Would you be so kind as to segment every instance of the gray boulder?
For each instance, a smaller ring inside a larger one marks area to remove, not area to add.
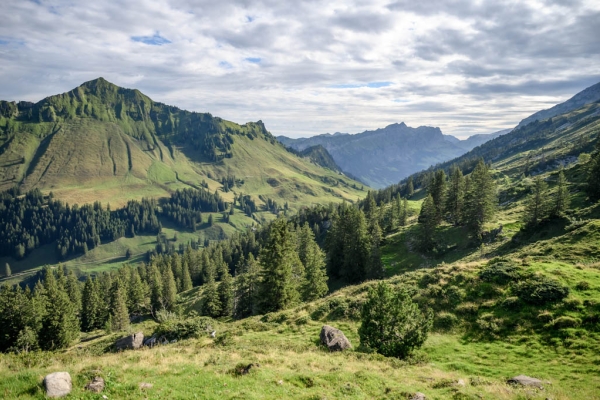
[[[320,340],[323,345],[327,346],[330,351],[342,351],[352,347],[350,342],[343,333],[342,331],[330,326],[326,325],[322,327],[320,335]]]
[[[138,332],[116,341],[115,346],[117,350],[134,349],[139,349],[142,345],[144,341],[144,336],[142,332]]]
[[[412,400],[426,400],[426,398],[425,394],[421,393],[422,392],[417,392],[409,399]]]
[[[95,377],[91,382],[87,384],[85,388],[90,391],[97,393],[99,393],[103,391],[105,387],[105,382],[103,378],[99,377]]]
[[[507,383],[515,385],[528,386],[540,388],[542,388],[543,383],[541,380],[523,375],[519,375],[508,380]]]
[[[72,388],[72,381],[69,372],[56,372],[46,376],[44,379],[44,384],[46,391],[46,396],[52,398],[56,398],[63,397],[67,395],[71,392]]]

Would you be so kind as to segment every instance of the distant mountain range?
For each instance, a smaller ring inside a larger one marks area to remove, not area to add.
[[[340,169],[362,181],[371,187],[380,188],[397,182],[404,177],[428,167],[433,164],[439,163],[458,156],[487,141],[510,131],[510,129],[500,131],[487,135],[474,135],[465,140],[461,140],[449,135],[443,135],[439,128],[425,127],[412,128],[403,123],[389,125],[385,128],[372,131],[367,131],[353,135],[345,133],[325,134],[307,138],[294,139],[283,136],[276,137],[284,145],[298,151],[303,151],[314,146],[321,146],[327,150]]]

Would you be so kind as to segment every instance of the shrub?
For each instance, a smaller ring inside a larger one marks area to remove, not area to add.
[[[541,312],[540,312],[537,317],[538,320],[545,323],[552,321],[554,317],[554,315],[550,312],[546,310]]]
[[[560,301],[567,297],[569,293],[569,289],[561,284],[557,281],[544,276],[534,276],[524,281],[519,282],[515,289],[516,293],[520,299],[527,303],[538,305],[542,305]]]
[[[590,289],[591,285],[586,281],[581,281],[577,283],[575,287],[577,291],[585,291]]]
[[[502,301],[502,307],[508,310],[517,310],[521,308],[521,302],[519,298],[515,296],[512,296],[507,298]]]
[[[419,286],[423,288],[425,288],[432,284],[436,284],[439,282],[440,278],[438,274],[434,273],[427,273],[423,275],[419,281]]]
[[[173,340],[175,339],[180,340],[189,338],[198,337],[202,334],[204,334],[213,329],[214,324],[214,320],[208,317],[193,317],[195,318],[182,319],[169,319],[159,324],[159,325],[155,331],[155,336],[159,337],[163,336],[169,340]]]
[[[425,341],[432,326],[433,320],[433,313],[429,310],[425,313],[421,312],[416,304],[411,298],[407,289],[403,287],[394,289],[382,282],[368,291],[367,300],[362,307],[361,324],[358,332],[361,344],[372,349],[385,356],[404,358],[410,355],[414,349],[420,348]]]
[[[456,327],[459,322],[458,318],[454,314],[446,312],[441,312],[435,316],[434,325],[436,329],[445,330],[450,330]]]
[[[562,316],[552,321],[552,326],[556,329],[573,328],[577,327],[581,325],[581,319],[568,316]]]
[[[454,305],[460,303],[465,297],[465,291],[456,286],[446,286],[443,291],[443,295],[445,300],[448,304]]]
[[[501,285],[507,284],[511,282],[519,280],[522,276],[522,270],[518,265],[512,262],[500,261],[492,264],[488,264],[479,274],[480,279],[485,282],[494,283]]]
[[[478,308],[479,308],[477,304],[471,302],[467,302],[459,305],[456,307],[455,312],[459,314],[466,315],[476,315],[478,312]]]
[[[574,298],[568,298],[563,300],[563,304],[564,304],[566,309],[574,311],[579,310],[583,308],[583,303],[580,299]]]
[[[503,320],[496,318],[493,314],[489,313],[484,313],[478,318],[476,322],[478,327],[483,331],[490,333],[495,333],[500,331],[502,326]]]

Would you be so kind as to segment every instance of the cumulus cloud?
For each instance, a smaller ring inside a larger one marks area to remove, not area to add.
[[[327,132],[358,132],[402,121],[413,126],[423,125],[438,126],[445,133],[463,137],[513,126],[529,114],[564,100],[600,79],[599,65],[600,57],[600,4],[596,1],[533,0],[519,1],[432,0],[419,2],[404,0],[309,0],[291,3],[272,0],[150,0],[75,2],[67,0],[8,0],[2,3],[4,16],[0,29],[0,99],[37,101],[49,95],[64,92],[88,80],[101,76],[120,86],[138,88],[153,99],[190,110],[208,112],[240,123],[261,118],[275,135],[306,136]]]

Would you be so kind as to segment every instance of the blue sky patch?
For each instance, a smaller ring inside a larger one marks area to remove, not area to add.
[[[232,64],[226,61],[220,61],[219,64],[220,67],[225,69],[229,69],[233,68]]]
[[[253,57],[248,57],[250,58],[246,58],[245,60],[251,63],[259,63],[261,62],[261,58]]]
[[[385,81],[387,82],[371,82],[364,84],[339,84],[328,86],[331,88],[341,89],[356,88],[364,87],[375,88],[379,88],[389,86],[393,83],[389,82]]]
[[[152,36],[132,36],[131,39],[136,42],[140,42],[149,45],[161,46],[162,45],[172,43],[169,40],[161,36],[160,37],[159,31]]]

